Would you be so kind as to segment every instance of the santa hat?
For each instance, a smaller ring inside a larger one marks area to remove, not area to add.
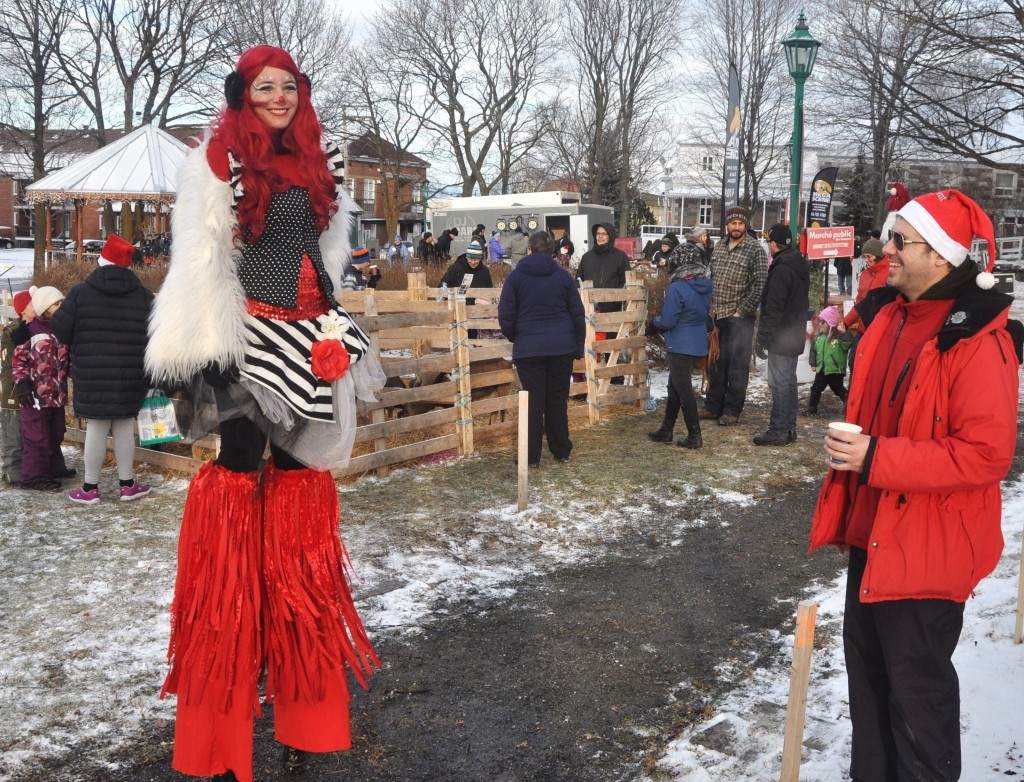
[[[894,212],[899,210],[911,200],[911,196],[908,190],[902,182],[894,182],[890,187],[889,192],[890,196],[887,202],[887,212]]]
[[[31,292],[27,290],[15,293],[13,300],[13,307],[17,316],[20,317],[24,310],[31,300],[32,296]]]
[[[33,286],[30,289],[32,305],[35,312],[39,316],[43,316],[52,305],[63,301],[64,297],[60,290],[55,287],[50,286],[38,287]]]
[[[826,308],[819,313],[819,318],[827,323],[832,328],[836,328],[839,321],[839,315],[837,307],[833,305]]]
[[[107,238],[98,260],[99,266],[111,265],[115,265],[127,268],[131,266],[132,259],[135,249],[133,245],[117,234],[111,234]]]
[[[976,284],[983,289],[991,289],[996,281],[991,273],[996,260],[996,247],[992,221],[977,203],[957,190],[950,189],[924,195],[915,199],[900,209],[898,214],[915,228],[926,242],[947,261],[954,266],[960,266],[967,257],[974,237],[979,237],[988,244],[988,263],[984,271],[976,277]]]

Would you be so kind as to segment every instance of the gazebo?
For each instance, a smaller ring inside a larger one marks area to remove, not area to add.
[[[162,206],[175,202],[177,171],[189,151],[188,146],[154,125],[148,124],[103,147],[70,165],[27,186],[25,190],[26,199],[31,203],[46,202],[47,263],[52,259],[52,233],[50,203],[72,201],[76,216],[76,259],[82,260],[83,234],[83,211],[86,203],[116,201],[124,203],[139,202],[155,205],[157,231],[165,217]]]

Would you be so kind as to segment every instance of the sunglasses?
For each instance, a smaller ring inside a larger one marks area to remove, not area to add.
[[[894,245],[898,251],[903,251],[906,245],[915,244],[928,244],[928,242],[923,240],[909,240],[905,238],[903,234],[893,230],[889,230],[889,239]]]

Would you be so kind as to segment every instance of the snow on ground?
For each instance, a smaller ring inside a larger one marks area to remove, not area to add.
[[[996,572],[981,583],[965,612],[964,628],[954,660],[960,678],[962,707],[961,722],[964,782],[981,782],[998,778],[1020,778],[1024,773],[1024,737],[1020,731],[1021,705],[1024,701],[1024,646],[1013,643],[1024,516],[1024,480],[1005,487],[1003,525],[1006,548]],[[793,635],[781,639],[776,665],[762,671],[716,706],[716,716],[688,731],[672,743],[658,765],[658,781],[669,779],[690,782],[757,781],[780,777],[784,724],[789,685]],[[827,634],[829,643],[813,652],[800,779],[804,782],[835,782],[848,779],[850,727],[841,633],[845,576],[823,587],[819,593],[806,596],[818,603],[817,635]],[[718,751],[723,745],[729,748],[728,753]],[[652,779],[639,776],[638,782]]]
[[[18,291],[27,288],[33,272],[34,250],[30,248],[26,249],[21,248],[17,249],[0,249],[0,286],[7,290]]]

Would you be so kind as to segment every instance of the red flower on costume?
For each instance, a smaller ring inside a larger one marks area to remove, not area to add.
[[[322,339],[311,346],[311,367],[314,374],[327,382],[331,382],[344,376],[350,365],[350,358],[348,352],[337,339]]]

